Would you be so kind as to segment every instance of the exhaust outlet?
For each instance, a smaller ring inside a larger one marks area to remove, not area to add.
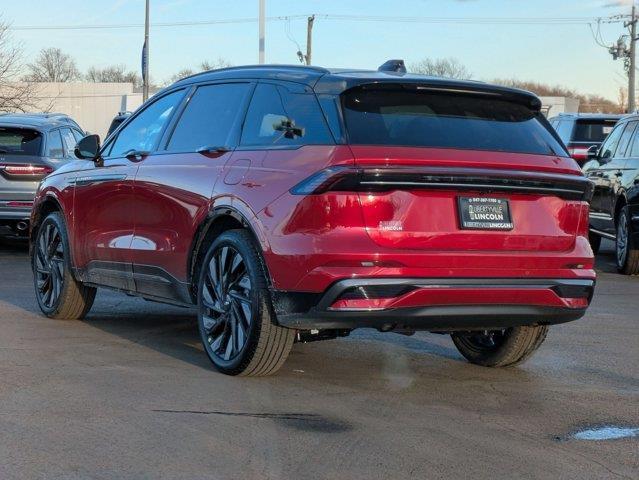
[[[26,231],[29,227],[29,223],[26,221],[19,221],[18,223],[17,221],[16,227],[17,231],[22,232]]]

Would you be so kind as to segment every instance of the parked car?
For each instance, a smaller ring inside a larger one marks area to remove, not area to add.
[[[588,243],[588,203],[593,189],[540,113],[541,103],[532,93],[488,84],[404,74],[399,61],[378,71],[333,70],[303,66],[259,66],[230,68],[199,74],[175,83],[149,100],[101,147],[97,135],[86,136],[76,147],[81,160],[59,169],[41,184],[34,211],[31,250],[37,301],[43,313],[52,318],[81,319],[91,308],[97,287],[107,287],[161,302],[196,306],[203,349],[217,369],[227,374],[266,375],[280,368],[294,342],[339,337],[360,326],[407,334],[420,330],[451,334],[457,348],[470,362],[495,367],[520,363],[541,345],[550,325],[582,318],[592,297],[595,278],[592,252]]]
[[[1,114],[0,119],[0,227],[9,227],[14,234],[23,235],[27,234],[33,201],[39,181],[47,175],[70,160],[76,160],[73,152],[77,140],[81,139],[85,134],[75,121],[63,114]]]
[[[584,171],[595,186],[590,212],[590,239],[593,251],[598,252],[602,237],[615,241],[617,267],[620,272],[631,275],[639,274],[639,131],[636,127],[639,123],[639,115],[633,114],[622,119],[597,151],[590,154],[590,159],[584,166]]]
[[[588,150],[594,151],[598,148],[622,116],[623,115],[601,114],[584,114],[568,113],[566,114],[561,114],[549,120],[568,149],[569,153],[578,163],[581,167],[588,160]]]
[[[124,112],[119,112],[113,119],[109,127],[106,137],[107,138],[128,118],[131,116],[131,112],[126,111]]]

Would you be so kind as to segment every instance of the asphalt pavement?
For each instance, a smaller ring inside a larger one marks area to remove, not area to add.
[[[345,339],[295,345],[288,361],[276,376],[265,378],[232,378],[214,372],[200,346],[193,312],[101,290],[89,316],[83,321],[53,321],[40,315],[35,300],[25,244],[0,240],[0,479],[400,479],[568,479],[639,478],[639,277],[630,278],[615,274],[611,246],[607,241],[598,259],[599,279],[593,304],[585,319],[551,328],[545,345],[525,364],[516,368],[491,369],[470,365],[458,354],[448,336],[419,333],[410,337],[361,329]],[[613,440],[583,441],[573,436],[586,428],[624,428],[637,436]]]

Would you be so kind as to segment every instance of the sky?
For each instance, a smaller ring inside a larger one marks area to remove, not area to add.
[[[511,78],[565,86],[583,93],[599,94],[617,101],[619,88],[626,84],[622,61],[614,61],[606,49],[596,43],[588,24],[555,24],[415,23],[395,21],[389,17],[522,18],[594,18],[629,13],[632,0],[297,0],[266,0],[267,17],[318,15],[313,32],[313,64],[330,67],[375,68],[389,58],[403,58],[408,65],[424,58],[454,57],[469,69],[475,79]],[[32,60],[43,47],[58,47],[73,56],[81,70],[123,63],[130,69],[139,70],[143,31],[144,12],[144,0],[0,0],[1,19],[12,25],[11,38],[23,47],[25,60]],[[151,0],[150,74],[160,84],[180,69],[196,67],[201,61],[222,58],[235,65],[258,63],[258,22],[162,27],[157,23],[218,20],[255,19],[258,14],[258,0]],[[268,21],[266,29],[266,62],[271,63],[297,63],[298,44],[306,48],[306,18]],[[107,24],[134,24],[133,28],[74,30],[65,29],[47,30],[21,28],[27,26],[93,26]],[[626,30],[621,23],[601,24],[601,39],[611,45]],[[355,21],[351,18],[323,18],[322,14],[373,17],[387,17],[387,21]]]

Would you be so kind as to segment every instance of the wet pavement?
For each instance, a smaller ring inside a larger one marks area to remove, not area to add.
[[[593,304],[585,319],[551,328],[545,345],[525,364],[516,368],[488,369],[467,364],[455,349],[449,337],[420,333],[411,337],[361,330],[344,339],[296,346],[280,373],[270,378],[230,378],[214,372],[199,345],[194,316],[189,310],[164,306],[102,290],[87,320],[76,322],[53,321],[38,315],[25,246],[14,242],[0,242],[0,479],[122,479],[126,478],[243,479],[298,479],[537,478],[542,479],[639,478],[639,435],[619,435],[639,429],[639,277],[630,278],[615,274],[611,246],[606,242],[598,260],[599,279]]]

